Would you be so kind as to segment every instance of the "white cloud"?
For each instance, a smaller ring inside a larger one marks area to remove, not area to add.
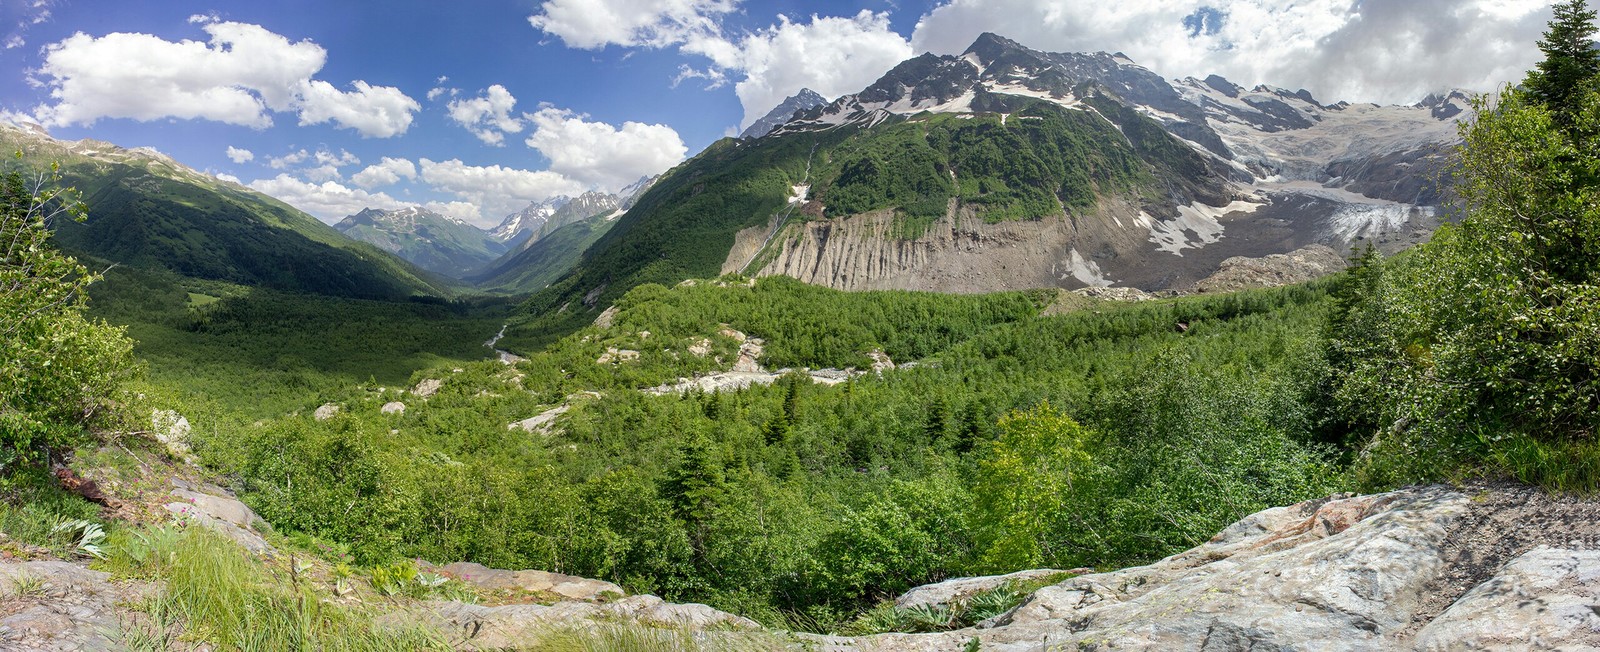
[[[369,166],[351,177],[351,182],[366,189],[398,183],[402,179],[413,179],[418,175],[415,166],[410,160],[387,157],[383,157],[379,163]]]
[[[326,81],[313,80],[304,83],[301,90],[300,125],[312,125],[332,121],[343,127],[353,129],[365,137],[387,138],[405,133],[411,124],[414,112],[420,110],[420,104],[395,87],[376,87],[359,80],[353,82],[354,92],[340,91]]]
[[[481,213],[492,219],[518,210],[533,201],[542,201],[558,195],[575,195],[587,189],[583,184],[552,171],[531,171],[499,166],[470,166],[457,159],[438,162],[423,158],[418,161],[420,178],[435,190],[451,194],[478,207]]]
[[[332,222],[366,208],[397,209],[410,205],[382,193],[370,193],[363,190],[350,188],[334,181],[312,183],[283,173],[274,178],[252,181],[247,185],[251,188],[274,197],[327,222]]]
[[[254,160],[255,154],[247,149],[237,148],[229,145],[226,149],[226,156],[236,164],[243,164]]]
[[[331,153],[331,150],[321,149],[315,155],[315,160],[320,164],[341,167],[349,165],[359,164],[360,160],[354,155],[342,148],[338,154]]]
[[[888,14],[863,10],[852,17],[811,17],[810,23],[798,23],[780,15],[778,24],[746,36],[737,43],[720,39],[702,39],[686,43],[683,51],[705,55],[721,68],[741,73],[745,77],[734,86],[745,112],[741,125],[746,127],[802,88],[809,88],[828,98],[861,91],[895,65],[913,56],[911,44],[890,28]]]
[[[372,86],[361,80],[353,83],[354,92],[339,91],[326,81],[311,79],[326,64],[326,50],[307,40],[296,42],[259,26],[201,18],[198,24],[210,37],[208,42],[185,40],[173,42],[145,33],[112,33],[96,38],[80,32],[45,48],[43,64],[31,74],[34,81],[50,89],[51,103],[36,107],[33,114],[48,126],[89,125],[102,118],[124,118],[146,121],[168,118],[203,119],[256,128],[271,126],[273,112],[297,112],[302,125],[330,122],[369,137],[389,137],[406,131],[419,104],[395,88]]]
[[[220,180],[236,184],[242,184],[239,178],[233,175],[225,173],[218,173],[213,176]]]
[[[300,173],[307,179],[314,182],[342,181],[342,175],[336,166],[329,164],[323,164],[305,169]]]
[[[459,94],[459,89],[454,88],[434,87],[427,92],[426,97],[430,102],[435,101],[441,96],[447,94],[453,97]]]
[[[25,39],[19,34],[13,34],[6,38],[4,42],[4,49],[8,50],[18,48],[26,45]]]
[[[274,169],[284,169],[296,166],[310,158],[310,153],[303,149],[296,151],[281,157],[268,157],[268,165]]]
[[[482,216],[477,206],[471,203],[459,201],[445,202],[432,201],[423,204],[423,208],[445,216],[469,223],[482,220]]]
[[[1322,101],[1412,102],[1431,91],[1454,87],[1488,91],[1501,83],[1518,80],[1539,57],[1535,45],[1550,15],[1544,0],[1212,0],[1203,8],[1192,0],[1152,0],[1136,3],[1088,3],[1075,0],[950,0],[921,18],[911,40],[917,51],[960,53],[982,32],[990,31],[1046,51],[1121,51],[1147,67],[1169,77],[1219,74],[1241,85],[1265,84],[1310,90]]]
[[[503,144],[504,135],[522,132],[524,125],[521,120],[512,116],[516,100],[505,87],[497,84],[490,86],[482,97],[463,100],[453,100],[447,105],[451,119],[487,144],[499,146]]]
[[[737,9],[738,0],[546,0],[529,20],[535,28],[558,37],[569,47],[599,50],[607,45],[665,47],[680,44],[696,37],[719,32],[718,18]]]
[[[619,128],[600,122],[587,122],[586,117],[567,110],[546,106],[527,116],[536,130],[524,141],[551,160],[550,170],[583,183],[614,191],[644,176],[658,174],[683,160],[688,150],[677,132],[667,125],[626,122]]]

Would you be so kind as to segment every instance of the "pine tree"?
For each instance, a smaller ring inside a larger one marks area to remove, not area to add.
[[[1555,112],[1563,122],[1570,122],[1570,116],[1574,114],[1582,95],[1590,89],[1593,78],[1600,73],[1600,53],[1594,49],[1594,42],[1596,12],[1588,7],[1587,0],[1570,0],[1554,6],[1554,16],[1543,38],[1537,45],[1546,56],[1527,77],[1523,85],[1530,94]]]

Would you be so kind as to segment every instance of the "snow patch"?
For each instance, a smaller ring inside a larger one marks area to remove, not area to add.
[[[791,186],[792,193],[788,200],[788,204],[801,204],[807,201],[810,188],[809,183]]]
[[[1108,287],[1113,284],[1112,280],[1106,278],[1098,264],[1084,258],[1075,248],[1070,251],[1068,264],[1070,275],[1077,280],[1091,287]]]
[[[1232,213],[1252,213],[1264,204],[1242,200],[1237,200],[1225,206],[1215,207],[1199,203],[1178,207],[1179,217],[1159,221],[1143,211],[1137,221],[1150,230],[1150,241],[1157,245],[1157,250],[1182,256],[1182,250],[1190,248],[1198,249],[1221,240],[1225,229],[1219,218]]]

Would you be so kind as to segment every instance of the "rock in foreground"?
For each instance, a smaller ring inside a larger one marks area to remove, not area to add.
[[[1598,649],[1600,635],[1600,555],[1573,541],[1598,528],[1594,504],[1552,498],[1527,488],[1480,489],[1470,492],[1444,487],[1426,487],[1368,496],[1341,496],[1266,510],[1236,523],[1202,546],[1147,566],[1078,577],[1038,590],[1018,607],[986,627],[934,634],[887,634],[860,638],[817,637],[812,641],[825,651],[962,651],[976,637],[984,651],[1009,652],[1066,649],[1121,650],[1334,650],[1351,651],[1430,650]]]

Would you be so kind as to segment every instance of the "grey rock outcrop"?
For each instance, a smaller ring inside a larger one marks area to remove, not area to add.
[[[420,615],[422,620],[441,632],[462,634],[454,646],[461,650],[489,650],[512,649],[538,638],[553,626],[577,626],[622,620],[656,627],[676,627],[694,630],[758,629],[759,625],[748,619],[714,609],[703,604],[672,604],[651,595],[638,595],[603,604],[565,601],[551,605],[519,604],[490,607],[456,602],[436,602]]]
[[[895,606],[902,609],[929,606],[947,606],[960,602],[980,593],[991,591],[1015,583],[1034,581],[1067,574],[1071,572],[1051,569],[1036,569],[1001,575],[957,578],[915,588],[903,594],[895,600]]]
[[[381,408],[381,413],[386,414],[403,414],[406,409],[406,405],[401,402],[391,402],[384,404]]]
[[[479,564],[468,562],[457,562],[437,568],[439,572],[459,581],[490,591],[506,590],[553,594],[568,600],[591,602],[626,596],[626,592],[615,583],[538,570],[526,570],[514,571],[495,569]]]
[[[177,487],[169,493],[175,500],[166,504],[165,509],[177,518],[219,532],[254,554],[269,554],[274,550],[259,533],[267,524],[253,510],[223,489],[209,484],[196,485],[180,480],[173,480]]]
[[[125,649],[121,642],[122,612],[117,605],[137,601],[142,587],[133,584],[112,582],[109,574],[62,561],[0,561],[0,649],[46,652],[99,652]]]
[[[1038,590],[1016,609],[977,628],[935,634],[888,634],[865,637],[811,637],[811,644],[830,651],[921,652],[962,650],[976,637],[985,651],[1010,652],[1065,649],[1193,651],[1234,650],[1332,650],[1336,651],[1598,649],[1600,642],[1600,555],[1582,543],[1597,527],[1594,503],[1552,498],[1530,488],[1502,487],[1466,491],[1435,486],[1367,496],[1340,496],[1262,511],[1238,522],[1199,547],[1146,566],[1077,577]],[[956,600],[950,583],[916,589],[901,598],[910,605]]]
[[[331,403],[322,405],[315,410],[313,415],[315,420],[320,421],[324,421],[332,418],[338,414],[340,410],[339,406]]]

